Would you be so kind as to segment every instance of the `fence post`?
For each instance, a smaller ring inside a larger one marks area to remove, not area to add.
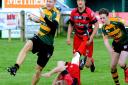
[[[8,35],[9,33],[8,42],[11,42],[11,29],[8,29]]]
[[[23,9],[20,13],[21,19],[21,29],[20,27],[21,31],[21,41],[25,41],[25,11]]]

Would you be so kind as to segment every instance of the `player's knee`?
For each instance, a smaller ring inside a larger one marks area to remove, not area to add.
[[[32,49],[33,44],[31,40],[28,40],[23,49],[25,50],[23,51],[27,51]]]
[[[37,66],[36,69],[35,75],[36,77],[40,77],[41,75],[42,70],[43,68],[39,66]]]
[[[88,68],[90,67],[92,63],[91,63],[90,59],[87,59],[85,66]]]
[[[126,64],[122,64],[119,66],[123,69],[125,69],[127,67]]]
[[[85,64],[85,67],[88,68],[91,66],[89,64]]]
[[[119,63],[120,67],[124,67],[125,65],[125,63],[119,60],[118,65]]]
[[[36,70],[35,75],[37,78],[41,76],[41,70]]]

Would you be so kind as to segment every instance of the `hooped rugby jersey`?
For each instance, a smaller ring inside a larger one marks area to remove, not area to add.
[[[109,25],[103,25],[102,30],[102,31],[104,35],[107,35],[113,38],[115,42],[119,43],[124,44],[128,43],[128,34],[125,28],[123,23],[114,21],[111,21]]]
[[[38,32],[38,35],[41,40],[45,43],[49,45],[53,45],[54,39],[55,34],[56,30],[58,27],[60,16],[59,10],[56,8],[55,7],[51,10],[49,10],[45,7],[42,8],[42,9],[45,15],[45,18],[42,18],[40,15],[41,25],[40,23],[40,28]]]
[[[70,22],[71,24],[74,28],[76,34],[81,35],[89,35],[88,29],[91,23],[92,24],[93,24],[97,22],[97,20],[95,16],[93,11],[88,7],[87,7],[84,9],[86,10],[81,13],[78,11],[78,8],[73,9],[72,13],[71,11]]]

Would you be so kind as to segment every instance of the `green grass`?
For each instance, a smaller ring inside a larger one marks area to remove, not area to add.
[[[24,43],[19,40],[13,40],[10,42],[9,42],[6,40],[0,40],[0,85],[30,85],[32,77],[35,71],[36,59],[37,59],[36,55],[34,55],[30,52],[27,56],[26,60],[25,61],[20,68],[20,70],[18,71],[16,76],[11,76],[7,73],[6,68],[14,64],[17,57],[18,53],[24,44]],[[114,85],[113,81],[111,77],[110,70],[110,58],[106,49],[104,46],[103,41],[102,39],[96,39],[94,40],[95,44],[94,49],[94,54],[93,56],[95,60],[96,70],[93,74],[92,72],[91,74],[90,69],[84,68],[85,69],[81,71],[81,79],[82,85]],[[42,73],[45,72],[49,71],[51,69],[55,66],[56,66],[56,62],[59,60],[70,61],[72,57],[72,46],[68,46],[66,43],[66,38],[64,37],[57,37],[55,40],[55,49],[54,54],[45,68]],[[53,75],[52,77],[48,79],[46,78],[41,78],[38,84],[39,85],[51,85],[52,81],[56,75]],[[121,84],[122,85],[127,85],[124,83],[124,79],[123,70],[118,67],[119,76]]]

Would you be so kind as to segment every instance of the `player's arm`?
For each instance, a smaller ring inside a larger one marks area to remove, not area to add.
[[[55,18],[51,20],[48,19],[43,12],[44,11],[40,11],[41,17],[44,18],[45,22],[47,25],[47,26],[51,28],[51,30],[56,30],[56,28],[58,28],[60,16],[59,12],[57,12],[57,14]],[[41,22],[42,22],[42,21],[41,20]]]
[[[128,33],[123,23],[122,22],[118,22],[118,24],[117,24],[121,29],[122,30],[126,33]]]
[[[112,55],[113,49],[110,44],[109,41],[108,36],[103,34],[102,34],[104,42],[105,45],[107,49],[110,54],[111,55]]]
[[[94,25],[94,29],[91,35],[90,36],[88,43],[89,44],[92,42],[94,37],[98,30],[99,26],[99,24],[94,12],[90,9],[88,9],[89,16],[90,20],[90,24],[93,24]]]
[[[99,26],[98,20],[95,24],[94,22],[94,29],[91,35],[90,36],[89,42],[92,42],[94,37],[98,30]]]
[[[45,77],[49,77],[56,73],[58,73],[64,71],[66,69],[65,62],[63,61],[58,61],[58,62],[57,66],[50,71],[41,75],[41,76]]]
[[[33,14],[29,14],[28,16],[29,20],[30,20],[36,23],[40,23],[40,21],[41,23],[40,18]]]
[[[74,24],[74,20],[73,22],[74,19],[73,18],[74,14],[73,16],[74,12],[72,11],[70,16],[68,28],[67,37],[67,44],[70,45],[71,43],[71,39],[70,39],[73,28]]]
[[[68,27],[67,38],[67,44],[70,45],[71,44],[71,40],[70,37],[71,39],[71,35],[73,28],[73,27],[70,23]]]

